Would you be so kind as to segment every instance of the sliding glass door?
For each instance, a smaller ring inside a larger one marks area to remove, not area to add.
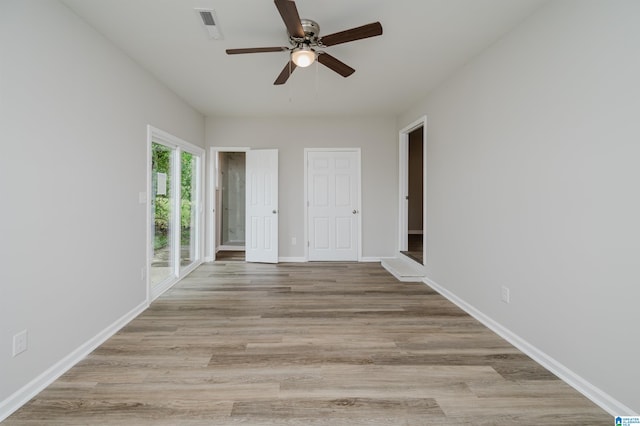
[[[201,230],[202,222],[202,166],[204,151],[200,148],[187,143],[155,128],[149,127],[150,165],[150,205],[149,270],[150,296],[152,300],[161,294],[198,265],[202,258]]]
[[[171,148],[156,142],[152,142],[152,172],[151,211],[153,219],[152,224],[152,252],[150,270],[150,280],[153,287],[165,281],[177,278],[175,264],[175,254],[174,249],[175,245],[173,239],[175,224],[173,219],[175,202],[174,198],[175,164],[176,148]]]

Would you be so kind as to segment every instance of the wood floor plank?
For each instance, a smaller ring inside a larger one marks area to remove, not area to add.
[[[424,284],[399,282],[377,264],[366,263],[250,264],[226,260],[202,265],[156,301],[147,310],[5,421],[6,425],[423,425],[610,425],[612,417]]]
[[[283,419],[319,417],[326,419],[349,419],[361,417],[369,418],[382,417],[396,417],[407,416],[415,418],[420,418],[427,422],[430,417],[444,418],[444,414],[434,399],[426,398],[383,399],[367,398],[342,398],[332,399],[318,398],[310,399],[291,398],[287,399],[273,399],[264,401],[236,402],[231,413],[231,417],[256,418],[260,419],[269,418]]]

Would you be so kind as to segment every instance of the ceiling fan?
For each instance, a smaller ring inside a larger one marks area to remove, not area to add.
[[[380,22],[376,22],[320,37],[320,26],[315,21],[308,19],[300,19],[294,0],[273,0],[287,29],[290,47],[270,47],[227,49],[226,53],[230,55],[252,53],[278,52],[285,51],[290,52],[290,59],[273,84],[280,85],[286,82],[296,67],[306,67],[312,64],[315,60],[344,77],[350,76],[355,70],[331,55],[320,49],[339,44],[381,35],[383,31]]]

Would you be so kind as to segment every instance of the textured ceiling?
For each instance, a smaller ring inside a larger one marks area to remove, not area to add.
[[[546,1],[538,0],[296,0],[300,17],[312,19],[320,24],[321,34],[327,34],[377,21],[381,22],[384,32],[382,36],[329,47],[326,51],[357,70],[352,76],[345,79],[322,65],[296,70],[285,86],[274,86],[273,82],[288,60],[287,52],[227,56],[224,49],[235,48],[288,45],[286,29],[272,0],[62,0],[65,4],[191,105],[206,116],[272,116],[397,115],[421,99],[448,75],[500,38]],[[214,8],[224,39],[219,41],[209,39],[194,7]]]

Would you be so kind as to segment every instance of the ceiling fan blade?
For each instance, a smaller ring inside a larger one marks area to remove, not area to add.
[[[294,0],[273,0],[281,16],[290,35],[294,37],[301,38],[305,36],[295,2]]]
[[[274,52],[287,51],[290,49],[286,47],[262,47],[260,48],[249,48],[231,49],[227,49],[226,52],[229,55],[237,54],[258,53]]]
[[[274,85],[281,85],[285,83],[296,68],[296,64],[291,61],[289,61],[277,78],[274,83]]]
[[[337,59],[331,55],[325,52],[325,53],[318,54],[317,61],[336,72],[344,77],[348,77],[356,71],[354,69]]]
[[[366,25],[331,34],[321,37],[320,41],[325,46],[330,46],[362,39],[381,35],[383,32],[380,22],[375,22]]]

